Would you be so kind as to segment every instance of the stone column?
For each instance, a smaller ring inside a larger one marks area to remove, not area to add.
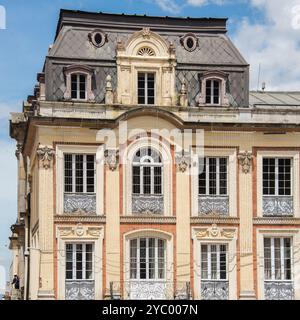
[[[255,299],[254,283],[253,264],[253,221],[252,217],[253,213],[252,196],[252,154],[248,152],[243,152],[239,154],[239,172],[240,196],[239,200],[240,210],[240,234],[239,238],[240,252],[240,296],[239,298],[244,300]]]
[[[54,149],[50,146],[43,146],[39,145],[37,152],[37,159],[39,162],[38,179],[39,191],[38,204],[39,226],[40,261],[40,274],[38,295],[38,299],[42,300],[45,299],[54,299],[54,265],[53,242],[54,241],[53,234],[53,167]]]

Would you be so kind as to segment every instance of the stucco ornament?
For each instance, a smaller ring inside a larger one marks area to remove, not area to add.
[[[82,237],[84,235],[85,231],[84,226],[83,228],[82,224],[78,224],[75,229],[75,232],[77,236]]]
[[[218,238],[233,239],[235,235],[235,231],[233,230],[224,229],[219,227],[215,224],[214,224],[209,228],[208,228],[198,231],[196,236],[197,236],[198,239],[203,238]]]
[[[143,38],[149,39],[150,37],[150,28],[146,27],[142,29],[142,32]]]
[[[38,149],[37,150],[37,155],[40,162],[45,169],[49,169],[51,165],[51,163],[54,157],[55,153],[54,149],[52,147],[39,145]]]
[[[184,154],[180,152],[175,155],[175,161],[178,169],[182,172],[186,172],[186,170],[190,167],[191,163],[191,158],[189,153],[184,153]]]
[[[248,173],[249,173],[251,168],[253,156],[251,152],[246,151],[239,154],[238,158],[241,162],[241,167],[243,172],[247,174]]]
[[[105,150],[104,154],[105,158],[105,161],[111,171],[115,171],[117,169],[119,162],[119,152],[120,151],[111,149],[109,150]]]
[[[109,105],[113,104],[113,94],[112,83],[112,79],[110,75],[107,75],[106,80],[106,88],[105,99],[105,103]]]
[[[21,155],[23,145],[21,143],[17,143],[15,154],[15,155],[19,161],[20,153]]]
[[[184,78],[181,84],[181,88],[179,96],[179,105],[182,107],[187,107],[188,105],[187,93],[186,82]]]

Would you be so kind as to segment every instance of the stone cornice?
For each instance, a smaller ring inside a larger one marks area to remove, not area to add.
[[[129,224],[176,224],[176,217],[159,216],[151,215],[150,214],[148,215],[128,216],[121,216],[120,218],[120,222],[124,224],[128,223]]]
[[[208,225],[215,224],[239,224],[240,221],[239,218],[233,217],[212,217],[206,216],[204,217],[191,217],[190,221],[191,225],[204,224],[210,224]]]
[[[54,223],[98,223],[105,224],[106,222],[106,217],[104,216],[95,216],[97,215],[92,216],[72,215],[55,215],[54,218]]]
[[[253,220],[253,224],[256,225],[295,225],[300,226],[300,218],[296,218],[292,217],[291,218],[287,217],[273,217],[275,218],[269,217],[262,217],[260,218],[254,218]]]

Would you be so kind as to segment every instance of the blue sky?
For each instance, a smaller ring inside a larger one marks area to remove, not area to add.
[[[228,17],[229,34],[234,42],[251,65],[251,88],[257,88],[257,73],[259,64],[261,65],[262,81],[266,81],[267,89],[281,90],[300,90],[300,51],[299,47],[300,35],[300,0],[289,0],[285,1],[275,0],[135,0],[69,0],[0,0],[0,4],[6,9],[6,30],[0,30],[0,160],[0,198],[1,202],[0,225],[0,265],[4,264],[8,268],[10,256],[7,249],[9,231],[9,227],[16,219],[16,175],[15,142],[8,137],[8,124],[9,112],[21,110],[22,101],[32,92],[36,79],[36,74],[41,71],[48,48],[53,41],[60,8],[90,11],[101,11],[105,12],[173,16],[208,17]]]

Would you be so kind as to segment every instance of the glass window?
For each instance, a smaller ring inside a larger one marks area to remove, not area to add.
[[[95,193],[95,155],[71,154],[64,154],[64,185],[65,192],[70,193]]]
[[[94,276],[94,255],[93,244],[89,243],[67,243],[66,246],[66,280],[92,280]]]
[[[201,280],[227,280],[227,245],[219,244],[202,244],[201,247]]]
[[[156,238],[139,238],[137,239],[130,240],[130,279],[154,280],[161,279],[165,279],[166,267],[166,255],[165,240],[160,239]]]
[[[263,195],[287,196],[291,196],[291,177],[292,161],[291,159],[275,158],[263,158]]]
[[[155,195],[162,195],[162,174],[163,166],[160,155],[158,152],[151,148],[141,148],[136,154],[133,160],[133,171],[132,176],[133,192],[134,194]]]
[[[221,104],[220,103],[220,87],[221,83],[220,80],[216,80],[211,79],[207,80],[206,81],[206,104],[217,105]]]
[[[199,195],[227,195],[228,191],[227,192],[228,176],[228,158],[205,158],[200,160],[201,165],[199,167],[198,185],[198,189]]]
[[[291,238],[270,238],[266,237],[264,240],[264,268],[265,280],[292,280],[292,272],[291,268],[292,264],[291,245]]]
[[[153,73],[138,73],[138,104],[146,104],[153,105],[155,102],[155,74]]]
[[[87,96],[86,89],[86,76],[82,74],[72,74],[71,77],[71,98],[73,99],[82,100],[86,100]]]

